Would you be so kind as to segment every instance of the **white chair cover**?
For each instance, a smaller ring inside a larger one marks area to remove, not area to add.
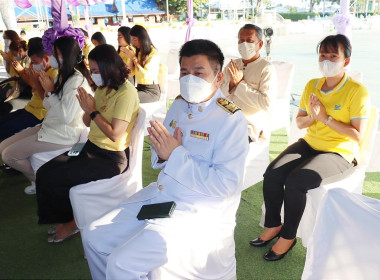
[[[337,188],[327,192],[323,200],[321,201],[313,234],[309,242],[307,252],[306,261],[302,277],[303,280],[318,280],[322,279],[327,280],[377,280],[380,276],[380,244],[379,240],[380,224],[380,201],[375,199],[360,195],[347,192],[346,190]]]
[[[272,65],[273,65],[276,71],[277,75],[277,95],[275,99],[271,100],[270,119],[270,131],[274,131],[279,129],[283,127],[286,127],[287,134],[289,135],[290,117],[290,101],[291,89],[293,81],[294,68],[294,64],[288,62],[280,61],[272,61]]]
[[[308,242],[313,232],[317,214],[320,207],[320,202],[326,194],[328,190],[335,188],[343,188],[348,191],[354,193],[361,194],[365,177],[365,172],[373,146],[379,119],[378,110],[374,107],[371,108],[370,116],[365,135],[360,144],[360,162],[353,173],[349,176],[337,182],[331,183],[309,191],[307,194],[307,203],[296,235],[301,238],[303,246],[308,247]],[[291,128],[291,133],[289,139],[289,145],[295,142],[306,134],[306,129],[299,130],[295,122],[295,117],[298,113],[294,111]],[[262,215],[260,225],[264,227],[265,209],[264,203],[262,206]],[[282,218],[283,216],[283,208],[282,210]]]
[[[145,111],[140,107],[137,119],[132,131],[130,147],[130,152],[129,167],[127,171],[121,174],[108,179],[99,180],[75,186],[70,191],[70,198],[74,214],[75,220],[79,229],[82,230],[87,223],[91,222],[119,204],[124,201],[130,196],[142,188],[142,158],[144,139],[144,135]]]
[[[161,93],[159,101],[148,103],[140,103],[140,108],[143,108],[146,113],[144,136],[148,135],[146,128],[150,126],[149,121],[152,120],[157,120],[163,122],[165,118],[167,110],[167,90],[168,86],[167,77],[167,69],[165,65],[161,64],[160,65],[159,78],[159,83],[161,91]]]
[[[54,158],[70,150],[72,148],[68,147],[70,148],[65,148],[57,150],[51,151],[46,152],[36,153],[29,157],[30,162],[35,174],[36,174],[38,169],[44,164]],[[80,138],[78,142],[86,142],[88,137],[89,129],[88,127],[85,127],[82,131]]]

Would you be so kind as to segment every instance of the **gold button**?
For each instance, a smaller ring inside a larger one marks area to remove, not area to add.
[[[203,107],[201,106],[199,106],[198,109],[199,112],[203,112]]]
[[[159,190],[163,190],[165,188],[161,185],[159,185],[158,188]]]
[[[193,115],[192,114],[188,114],[188,118],[191,119],[193,118]]]

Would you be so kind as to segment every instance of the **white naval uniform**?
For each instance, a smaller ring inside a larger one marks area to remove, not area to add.
[[[234,60],[240,70],[243,70],[244,78],[238,85],[229,91],[230,75],[228,71],[231,62],[223,69],[224,79],[221,88],[222,91],[226,97],[240,107],[243,113],[246,117],[250,128],[249,135],[253,140],[256,140],[262,130],[268,139],[270,133],[269,128],[269,112],[271,101],[275,97],[277,92],[276,77],[276,73],[272,64],[264,58],[260,57],[246,66],[245,67],[241,58]]]
[[[164,280],[177,279],[229,279],[236,275],[236,265],[234,240],[235,216],[240,200],[245,160],[248,150],[247,123],[240,110],[232,114],[219,106],[215,100],[224,96],[219,89],[214,97],[205,103],[191,104],[182,99],[176,99],[167,114],[164,125],[173,135],[175,127],[180,127],[183,134],[182,145],[176,148],[165,163],[158,163],[157,153],[152,149],[152,168],[162,168],[157,181],[133,195],[124,203],[87,227],[82,236],[86,254],[93,279],[160,279]],[[143,204],[175,201],[177,206],[171,218],[140,221],[135,217]],[[200,138],[194,137],[197,133],[203,133]],[[163,269],[169,274],[162,275]]]

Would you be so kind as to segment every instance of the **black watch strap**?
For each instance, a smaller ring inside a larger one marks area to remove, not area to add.
[[[97,115],[101,113],[99,111],[95,111],[90,114],[90,118],[93,120],[96,116]]]

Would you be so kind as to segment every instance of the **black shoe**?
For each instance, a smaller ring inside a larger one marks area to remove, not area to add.
[[[279,233],[271,239],[266,241],[260,239],[260,237],[259,237],[255,239],[250,241],[249,244],[254,247],[263,247],[265,246],[275,238],[279,237]]]
[[[3,163],[1,164],[0,165],[0,170],[9,170],[12,168],[4,163]]]
[[[296,238],[293,243],[287,252],[286,252],[282,254],[279,254],[275,253],[271,248],[263,257],[264,259],[268,261],[276,261],[282,259],[296,244],[297,242]]]

